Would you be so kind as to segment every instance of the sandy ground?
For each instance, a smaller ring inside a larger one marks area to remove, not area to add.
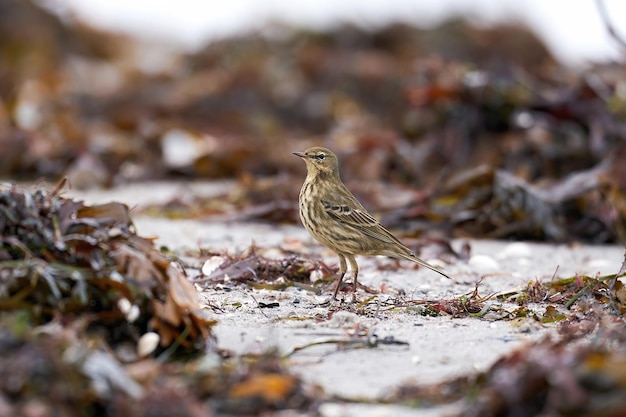
[[[364,314],[356,314],[354,304],[334,304],[335,313],[329,316],[329,307],[323,304],[330,294],[317,295],[294,287],[284,291],[256,290],[240,286],[235,290],[203,289],[202,294],[209,304],[220,309],[215,330],[218,346],[236,353],[257,353],[277,348],[282,354],[292,353],[287,362],[289,369],[310,383],[320,385],[326,393],[353,399],[379,399],[406,382],[433,383],[485,370],[500,357],[530,341],[556,333],[552,325],[542,325],[530,319],[500,320],[503,311],[512,311],[515,306],[495,302],[493,311],[480,318],[429,317],[421,315],[419,307],[391,308],[389,301],[401,289],[410,300],[450,299],[470,293],[481,278],[479,289],[482,295],[523,288],[533,279],[548,280],[552,277],[569,277],[576,273],[616,273],[623,259],[623,246],[555,245],[490,241],[470,241],[472,258],[468,261],[442,266],[457,282],[452,282],[424,269],[415,270],[409,262],[400,263],[404,268],[381,271],[379,267],[395,261],[376,258],[359,258],[361,283],[379,289],[383,283],[390,289],[389,293],[372,296],[360,290],[357,300],[362,301],[371,296]],[[212,250],[243,251],[253,243],[270,255],[286,243],[301,242],[303,256],[335,263],[335,257],[311,240],[302,227],[162,219],[136,216],[134,221],[141,236],[158,236],[157,242],[181,254],[187,249],[196,250],[200,247]],[[94,203],[115,200],[125,202],[132,206],[165,201],[173,196],[191,192],[214,193],[228,184],[167,184],[156,186],[139,185],[106,192],[77,193],[73,191],[66,194]],[[321,414],[328,417],[341,416],[435,416],[453,413],[461,405],[455,404],[443,407],[413,408],[388,405],[359,405],[337,401],[321,405]],[[350,343],[367,339],[379,344],[368,348]],[[278,303],[276,308],[260,308],[260,303]],[[379,343],[386,338],[393,338],[399,345]],[[315,342],[326,342],[300,350],[293,350]],[[465,242],[455,241],[452,245],[457,249]],[[336,340],[348,341],[342,348]]]

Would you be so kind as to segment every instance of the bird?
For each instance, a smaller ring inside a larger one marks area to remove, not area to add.
[[[299,213],[301,221],[306,229],[314,239],[335,253],[339,259],[340,270],[339,279],[333,295],[335,301],[347,269],[347,261],[352,269],[354,285],[353,292],[357,290],[359,270],[355,255],[374,256],[379,255],[408,260],[434,271],[451,280],[448,275],[419,258],[397,238],[379,223],[361,204],[342,182],[340,175],[338,158],[332,151],[323,147],[312,147],[302,152],[293,152],[293,154],[303,159],[307,169],[307,174],[299,194]]]

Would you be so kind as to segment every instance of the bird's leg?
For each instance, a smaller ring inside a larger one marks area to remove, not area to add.
[[[358,265],[354,256],[352,255],[348,257],[353,274],[354,278],[353,277],[354,285],[353,292],[356,293],[358,285],[358,274],[359,270]]]
[[[336,299],[337,294],[341,286],[343,278],[347,270],[347,266],[345,256],[338,254],[340,265],[340,274],[338,282],[333,295],[333,299],[337,300]]]

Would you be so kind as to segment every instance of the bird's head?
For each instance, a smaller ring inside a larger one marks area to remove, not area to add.
[[[293,154],[302,158],[303,158],[306,164],[308,175],[328,174],[333,175],[338,175],[339,171],[338,164],[338,160],[335,154],[327,148],[319,147],[313,147],[301,152],[294,152]]]

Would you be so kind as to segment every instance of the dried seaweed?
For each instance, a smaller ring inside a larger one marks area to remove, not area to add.
[[[331,267],[322,262],[316,264],[306,261],[295,255],[289,255],[282,258],[269,258],[262,255],[254,246],[250,250],[237,255],[214,254],[205,254],[207,258],[203,263],[200,269],[200,274],[193,279],[196,284],[206,288],[218,286],[224,288],[242,283],[254,288],[262,289],[283,290],[288,287],[295,287],[316,293],[321,293],[320,285],[331,283],[336,275],[337,267]],[[312,273],[321,276],[314,283],[311,279]]]
[[[577,303],[582,303],[582,310],[591,302],[595,302],[605,306],[610,306],[619,314],[624,314],[624,285],[619,279],[623,274],[621,274],[612,274],[604,276],[592,277],[584,275],[577,275],[573,277],[556,279],[544,283],[538,280],[530,282],[526,288],[499,294],[497,298],[504,301],[514,302],[521,306],[540,303],[548,305],[547,310],[556,306],[572,310]],[[515,315],[520,315],[523,310],[518,310]],[[558,317],[565,318],[566,316],[562,314]]]
[[[538,415],[617,416],[626,413],[626,397],[624,393],[626,377],[626,354],[624,350],[625,334],[623,321],[606,318],[601,323],[595,322],[591,329],[580,333],[573,324],[562,325],[567,335],[557,340],[548,337],[538,342],[526,344],[500,359],[485,372],[453,379],[431,385],[404,384],[384,398],[384,402],[401,402],[423,406],[456,402],[463,399],[460,416],[507,416]],[[593,332],[593,338],[581,339]],[[585,321],[577,325],[585,327]]]
[[[10,186],[0,189],[0,268],[0,406],[2,415],[30,415],[29,407],[35,407],[44,415],[74,416],[175,414],[197,417],[214,415],[219,411],[238,415],[285,408],[308,408],[312,401],[300,379],[284,370],[276,354],[224,361],[210,344],[213,321],[202,305],[197,291],[186,275],[148,240],[136,234],[127,207],[118,203],[90,206],[41,189],[31,190]],[[283,263],[281,272],[293,279],[307,269],[300,263]],[[272,276],[276,263],[260,268],[264,277]]]
[[[82,329],[75,326],[52,323],[32,329],[28,314],[15,312],[2,315],[0,322],[0,386],[1,410],[3,415],[30,415],[36,410],[38,415],[53,415],[67,417],[84,417],[96,415],[141,416],[166,415],[197,417],[211,417],[219,412],[235,415],[253,415],[278,409],[307,409],[312,406],[313,391],[309,393],[300,379],[285,371],[278,356],[274,353],[243,358],[223,359],[213,352],[195,360],[162,362],[153,358],[147,358],[140,361],[123,362],[112,355],[102,341],[85,335]]]
[[[605,324],[606,328],[599,330],[594,340],[587,344],[571,345],[571,341],[557,342],[546,340],[535,345],[518,350],[496,362],[480,379],[480,388],[475,388],[477,394],[460,416],[480,416],[553,415],[577,415],[581,416],[604,415],[623,415],[626,411],[626,397],[623,390],[626,385],[626,353],[623,348],[626,341],[623,321]]]
[[[92,330],[103,335],[111,346],[126,342],[133,342],[149,330],[159,334],[161,348],[168,348],[186,329],[186,337],[178,342],[184,350],[200,350],[209,336],[213,320],[201,309],[197,292],[182,272],[172,266],[168,258],[155,249],[152,242],[136,234],[127,206],[117,203],[90,206],[40,189],[33,191],[13,186],[0,189],[0,308],[5,311],[28,311],[34,324],[42,325],[60,317],[66,320],[86,317]]]
[[[531,184],[504,171],[491,169],[483,166],[456,178],[447,185],[447,191],[437,198],[442,209],[444,218],[450,219],[455,229],[464,234],[497,238],[535,239],[553,241],[569,241],[573,239],[582,239],[596,243],[608,242],[623,239],[625,215],[604,190],[614,190],[615,196],[622,195],[613,178],[611,164],[615,165],[621,163],[612,158],[607,163],[590,170],[578,173],[549,186],[539,186]]]

